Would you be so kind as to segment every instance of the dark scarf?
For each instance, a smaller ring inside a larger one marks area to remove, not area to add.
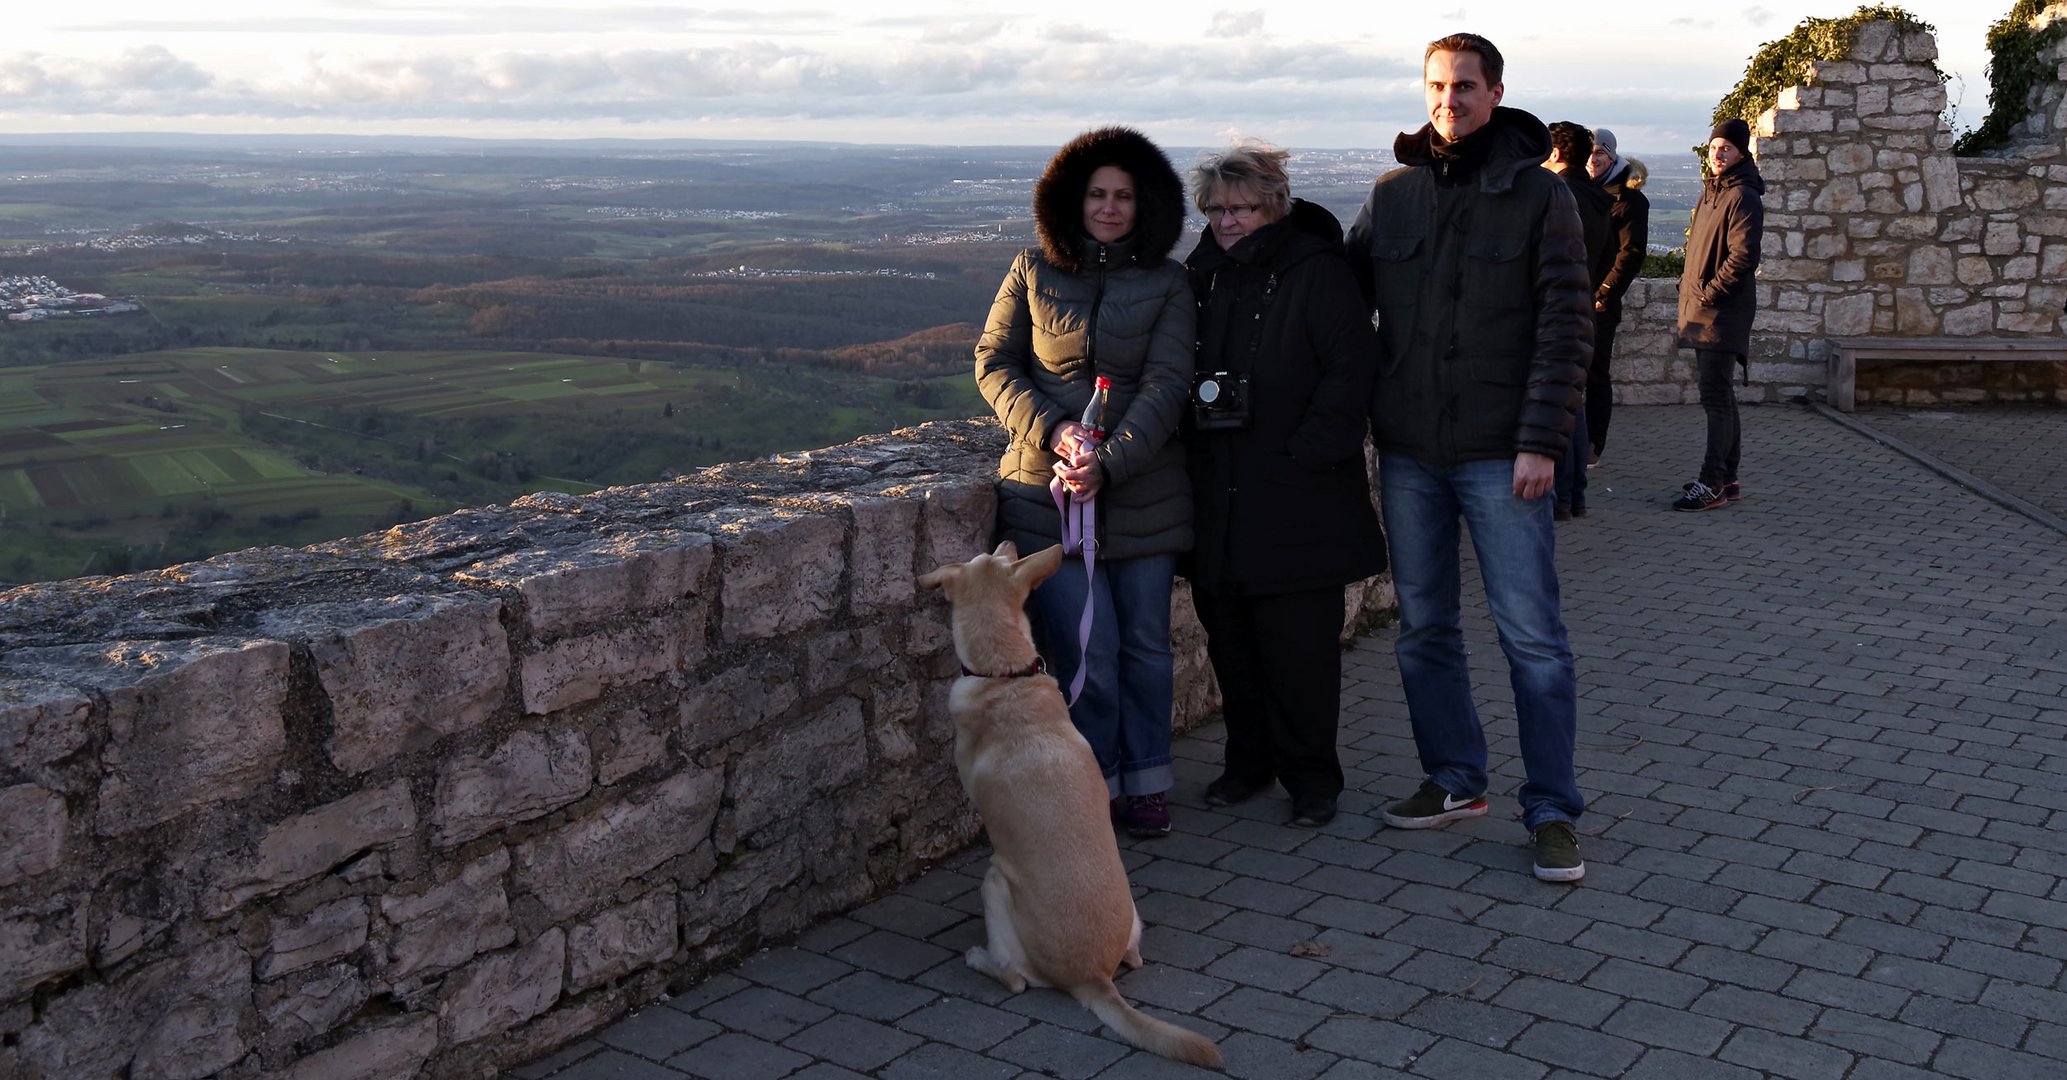
[[[1438,185],[1458,186],[1469,182],[1475,178],[1490,156],[1495,125],[1489,121],[1471,133],[1455,141],[1446,140],[1430,127],[1428,144]]]

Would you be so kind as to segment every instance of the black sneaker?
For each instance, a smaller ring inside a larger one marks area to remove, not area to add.
[[[1552,882],[1574,882],[1582,879],[1585,873],[1585,866],[1580,856],[1573,826],[1567,821],[1551,821],[1538,826],[1532,833],[1534,856],[1533,872],[1536,879]]]
[[[1740,500],[1742,496],[1741,484],[1733,480],[1727,482],[1722,486],[1721,491],[1725,499],[1729,502],[1735,502]]]
[[[1171,832],[1172,823],[1165,793],[1152,794],[1126,797],[1126,805],[1122,813],[1122,823],[1131,837],[1143,839],[1151,839],[1166,836]]]
[[[1680,496],[1671,504],[1674,511],[1695,512],[1711,509],[1725,505],[1727,500],[1723,492],[1697,480],[1687,485]]]
[[[1488,803],[1483,795],[1460,799],[1432,781],[1424,781],[1412,797],[1390,804],[1382,813],[1382,819],[1392,827],[1408,829],[1431,828],[1451,821],[1482,816],[1488,812]]]

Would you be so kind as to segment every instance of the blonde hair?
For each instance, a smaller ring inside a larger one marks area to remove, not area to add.
[[[1208,153],[1192,169],[1190,175],[1194,206],[1203,212],[1214,191],[1239,187],[1253,191],[1271,220],[1284,217],[1290,210],[1291,185],[1284,165],[1291,153],[1259,140],[1245,140],[1221,151]]]

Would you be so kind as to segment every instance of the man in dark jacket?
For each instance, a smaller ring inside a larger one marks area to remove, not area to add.
[[[1749,153],[1749,126],[1734,117],[1716,126],[1709,144],[1709,178],[1693,213],[1679,293],[1677,347],[1695,349],[1699,395],[1706,419],[1706,446],[1700,472],[1672,504],[1676,511],[1702,511],[1739,499],[1740,425],[1732,378],[1746,361],[1755,309],[1754,274],[1761,255],[1764,183]]]
[[[1586,163],[1594,150],[1591,130],[1568,120],[1549,124],[1551,152],[1543,167],[1558,175],[1572,193],[1582,223],[1589,287],[1596,291],[1613,264],[1615,252],[1611,217],[1613,198],[1587,174]],[[1589,463],[1591,443],[1588,431],[1588,408],[1578,410],[1566,453],[1559,459],[1553,493],[1557,520],[1586,516],[1587,467]]]
[[[1648,252],[1649,200],[1642,190],[1648,176],[1643,163],[1620,153],[1614,132],[1603,127],[1593,129],[1595,147],[1588,161],[1588,172],[1614,200],[1609,215],[1616,242],[1612,265],[1595,290],[1595,352],[1589,368],[1584,413],[1591,446],[1589,464],[1597,463],[1605,448],[1612,411],[1612,365],[1614,336],[1621,320],[1624,295],[1641,272]]]
[[[1567,449],[1592,344],[1591,302],[1580,221],[1568,187],[1539,166],[1549,155],[1548,132],[1534,115],[1501,107],[1503,60],[1491,41],[1458,33],[1431,43],[1424,56],[1424,92],[1431,123],[1395,140],[1399,168],[1377,180],[1351,232],[1349,247],[1367,301],[1378,313],[1382,360],[1371,401],[1374,436],[1381,454],[1381,496],[1401,617],[1396,653],[1425,782],[1414,795],[1389,806],[1382,816],[1394,827],[1423,828],[1487,813],[1487,745],[1472,694],[1461,624],[1458,519],[1469,527],[1513,687],[1526,781],[1517,795],[1534,843],[1537,878],[1576,881],[1585,874],[1572,825],[1585,808],[1574,777],[1577,683],[1559,604],[1550,495],[1556,459]]]

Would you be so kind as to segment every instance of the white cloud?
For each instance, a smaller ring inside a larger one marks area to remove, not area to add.
[[[1237,37],[1260,34],[1264,25],[1264,12],[1260,10],[1219,10],[1214,13],[1207,30],[1208,36],[1212,38]]]

